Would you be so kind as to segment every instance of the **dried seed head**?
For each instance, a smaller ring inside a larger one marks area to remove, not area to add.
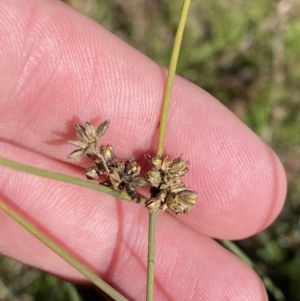
[[[187,189],[187,188],[182,182],[181,186],[175,187],[177,188],[172,188],[172,190],[171,191],[175,193],[179,193],[180,192],[188,190]]]
[[[170,189],[172,191],[180,186],[184,186],[182,182],[180,177],[168,174],[164,176],[163,175],[163,180],[161,185],[160,188],[161,189]]]
[[[187,213],[196,202],[197,198],[197,193],[195,192],[186,190],[178,193],[170,192],[166,198],[166,203],[169,209],[173,211],[174,213],[179,214],[183,214]]]
[[[152,164],[152,169],[147,173],[145,177],[149,182],[152,188],[151,191],[151,198],[146,201],[146,206],[150,212],[162,212],[169,209],[177,214],[182,213],[186,213],[196,201],[197,195],[195,192],[189,191],[180,178],[188,172],[187,162],[180,157],[173,159],[167,157],[163,159],[156,157],[151,158],[148,154],[145,158]]]
[[[139,187],[143,187],[149,185],[149,182],[145,179],[141,177],[134,177],[130,179],[130,182],[134,185],[132,186]]]
[[[141,177],[138,177],[141,169],[140,165],[135,161],[116,161],[110,168],[109,178],[112,186],[114,190],[120,191],[125,190],[132,199],[136,199],[136,187],[140,187],[145,186],[149,184],[147,180]]]
[[[155,198],[151,198],[147,200],[146,201],[145,205],[150,212],[162,213],[163,212],[168,209],[166,202],[165,204],[165,199],[167,195],[167,191],[163,190],[161,192],[160,190]]]
[[[150,170],[145,176],[145,178],[149,181],[151,186],[156,188],[161,184],[162,180],[160,173],[160,172],[154,169],[152,170]]]
[[[67,141],[71,144],[77,146],[81,148],[85,148],[87,144],[85,143],[87,142],[79,141]]]
[[[175,174],[181,177],[181,176],[185,175],[188,171],[188,167],[187,166],[188,163],[184,161],[181,157],[179,157],[175,159],[170,163],[168,172],[172,174]]]
[[[109,146],[101,146],[100,148],[100,152],[101,154],[108,166],[111,165],[112,161],[114,157],[114,151],[112,146],[108,145]]]
[[[124,173],[125,167],[125,161],[117,161],[116,163],[115,161],[115,166],[112,168],[116,168],[119,173]]]
[[[109,120],[106,120],[104,121],[98,126],[96,131],[97,135],[98,139],[99,138],[105,134],[109,126],[110,122]]]
[[[72,152],[66,157],[69,159],[75,159],[80,158],[85,155],[85,150],[87,149],[82,148],[84,149],[79,149]],[[69,143],[72,143],[72,141],[69,141]]]
[[[162,159],[158,157],[153,157],[155,158],[152,158],[151,162],[153,167],[154,167],[159,170],[161,169],[162,163]]]
[[[158,170],[160,170],[162,165],[162,159],[158,157],[153,157],[151,160],[151,162],[152,166]]]
[[[112,163],[110,162],[106,162],[106,167],[104,164],[105,161],[103,157],[102,158],[102,154],[100,158],[98,155],[94,154],[87,154],[87,157],[92,160],[94,164],[90,169],[95,168],[97,171],[99,175],[99,176],[105,174],[107,175],[110,172],[108,171],[107,173],[107,165]],[[88,175],[87,176],[89,179]]]
[[[173,160],[172,160],[167,157],[166,157],[163,159],[159,158],[161,157],[157,157],[157,156],[152,158],[151,156],[147,155],[145,156],[148,161],[149,161],[152,166],[153,169],[156,169],[161,171],[165,173],[167,173],[169,169],[169,165],[171,164]]]
[[[87,168],[85,172],[87,179],[92,180],[97,179],[99,178],[101,174],[97,167],[96,166],[92,166],[92,167]]]
[[[149,212],[153,212],[158,213],[160,210],[161,205],[161,201],[159,199],[155,198],[151,198],[147,200],[146,199],[145,205],[149,211]]]
[[[97,135],[96,130],[93,125],[92,125],[88,122],[86,122],[84,133],[86,137],[88,143],[89,142],[93,142],[98,139]],[[81,129],[83,128],[80,125]]]
[[[151,157],[150,155],[146,154],[145,157],[148,162],[153,166],[151,167],[157,168],[155,169],[159,170],[161,169],[162,159],[159,157]]]
[[[71,153],[67,158],[79,158],[85,155],[92,160],[94,165],[86,169],[86,175],[88,179],[96,179],[103,175],[107,177],[105,181],[100,183],[110,187],[117,191],[126,191],[132,199],[136,199],[136,188],[145,186],[150,184],[151,188],[151,198],[146,201],[146,206],[150,212],[163,212],[168,209],[177,214],[187,213],[197,200],[197,192],[189,191],[180,178],[188,172],[188,162],[184,161],[181,156],[174,159],[157,157],[145,156],[153,168],[146,174],[145,178],[139,177],[141,169],[140,165],[134,161],[127,161],[115,160],[113,147],[109,145],[99,147],[98,142],[99,138],[104,135],[109,126],[110,121],[106,120],[96,128],[87,121],[84,127],[78,124],[75,125],[76,134],[80,141],[68,141],[79,148]]]
[[[138,175],[139,175],[140,171],[141,171],[141,167],[140,166],[137,162],[133,161],[128,161],[126,162],[125,173],[128,175],[134,177]]]
[[[158,201],[159,200],[162,204],[164,203],[167,196],[167,192],[168,194],[167,190],[160,190],[157,195],[156,197]]]
[[[174,193],[169,193],[166,198],[166,203],[169,209],[176,213],[176,214],[180,212],[180,204],[178,194]]]
[[[187,191],[182,191],[178,193],[180,200],[182,204],[186,204],[187,207],[189,207],[193,206],[196,202],[198,197],[198,193],[193,191],[185,190]]]
[[[120,175],[123,174],[119,172],[117,168],[113,168],[110,174],[109,175],[110,181],[114,190],[119,191],[120,189],[120,187],[119,187],[122,182],[122,179]]]
[[[85,143],[89,141],[88,140],[85,134],[85,128],[79,124],[75,124],[75,130],[76,134],[80,140],[81,141]]]
[[[74,159],[79,158],[87,154],[99,154],[98,140],[106,131],[109,125],[109,121],[106,120],[100,124],[96,130],[93,125],[92,125],[88,122],[86,122],[85,128],[82,126],[78,124],[75,125],[75,129],[77,137],[81,140],[77,141],[69,141],[69,143],[79,147],[79,149],[74,151],[69,155],[68,156],[69,159]]]
[[[127,193],[130,197],[131,199],[135,199],[136,197],[136,187],[132,184],[134,183],[128,182],[130,183],[126,183],[124,189],[125,187],[125,189]]]
[[[169,168],[170,164],[174,161],[173,160],[167,157],[165,157],[162,163],[161,169],[164,173],[168,173],[169,172]]]

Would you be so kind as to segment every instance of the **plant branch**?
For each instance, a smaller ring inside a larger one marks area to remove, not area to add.
[[[96,190],[128,201],[134,202],[127,193],[123,192],[119,192],[112,189],[106,186],[97,184],[93,182],[74,177],[64,174],[49,171],[30,166],[12,161],[11,160],[0,157],[0,165],[31,174],[42,177],[59,181]],[[145,203],[145,199],[139,198],[138,203]]]
[[[181,13],[177,31],[175,39],[172,53],[170,63],[162,108],[160,122],[159,133],[156,156],[162,157],[164,150],[164,145],[166,130],[168,116],[170,104],[172,89],[177,65],[180,48],[189,7],[190,3],[190,0],[184,0]],[[154,300],[154,278],[155,256],[155,244],[156,222],[157,213],[153,212],[149,212],[149,217],[148,242],[148,249],[147,272],[147,291],[146,295],[147,297],[146,301],[150,301]]]
[[[162,111],[160,121],[159,133],[157,149],[157,156],[160,157],[163,155],[164,149],[164,145],[168,115],[169,111],[171,96],[173,83],[174,79],[180,50],[183,34],[188,12],[189,6],[191,0],[184,0],[180,18],[176,35],[175,39],[172,53],[170,63],[164,97]]]
[[[37,228],[13,209],[1,200],[0,201],[0,208],[8,215],[49,248],[57,254],[83,275],[94,284],[112,298],[117,301],[130,301],[127,299],[97,276],[97,275],[88,269],[81,263],[73,257],[67,252]]]
[[[155,245],[156,225],[156,220],[157,214],[155,213],[149,213],[149,217],[148,248],[148,256],[147,277],[147,286],[146,301],[154,300],[154,274],[155,254]]]

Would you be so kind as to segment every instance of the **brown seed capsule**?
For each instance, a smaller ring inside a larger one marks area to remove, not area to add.
[[[106,132],[109,126],[110,122],[109,120],[106,120],[104,121],[98,126],[96,131],[97,135],[98,138],[102,137]]]
[[[147,173],[145,177],[149,182],[151,186],[151,198],[145,203],[149,211],[162,212],[169,209],[177,214],[182,213],[186,213],[196,201],[197,195],[195,192],[189,191],[180,178],[188,172],[188,163],[181,158],[181,156],[174,159],[171,159],[167,157],[163,159],[156,157],[151,158],[148,154],[145,158],[152,164],[152,169]]]
[[[112,161],[114,157],[114,151],[112,146],[108,145],[109,146],[101,146],[100,148],[100,152],[105,161],[108,166],[110,166],[112,163]]]
[[[187,162],[186,162],[180,157],[179,157],[175,159],[170,163],[168,172],[172,174],[175,174],[181,177],[181,176],[185,175],[188,171]]]
[[[81,141],[87,143],[88,141],[87,137],[85,133],[85,128],[79,124],[75,124],[75,131],[77,136],[80,140]],[[88,124],[87,122],[86,124]]]
[[[141,169],[140,165],[134,161],[116,161],[113,166],[111,166],[109,175],[111,184],[114,190],[120,191],[125,190],[132,199],[136,199],[136,187],[140,187],[145,186],[149,184],[147,180],[141,177],[138,177]]]
[[[96,166],[92,166],[92,167],[87,168],[85,172],[87,179],[92,180],[97,179],[99,178],[101,173],[100,172]]]
[[[159,200],[155,198],[151,198],[147,200],[146,199],[145,205],[149,211],[149,212],[153,212],[158,213],[160,209],[161,205],[161,204],[160,200]]]
[[[170,189],[172,191],[174,189],[180,187],[178,186],[183,186],[183,184],[180,177],[168,174],[163,177],[162,186],[161,184],[160,189]]]
[[[182,204],[186,204],[186,207],[190,207],[189,208],[195,204],[197,200],[199,194],[193,191],[186,190],[186,191],[179,192],[178,195]]]
[[[145,176],[145,177],[150,183],[152,187],[156,187],[156,188],[160,185],[162,181],[161,177],[160,172],[154,169],[152,170],[150,170]]]
[[[141,171],[141,167],[140,166],[137,162],[133,161],[128,161],[127,160],[126,165],[124,172],[128,175],[134,177],[138,175],[139,175],[140,171]]]
[[[162,163],[162,159],[158,157],[152,157],[149,155],[145,155],[146,160],[153,166],[151,167],[157,168],[155,169],[160,170],[161,168]]]
[[[165,211],[168,208],[165,202],[165,199],[167,195],[167,191],[163,190],[161,192],[160,190],[155,198],[150,198],[150,199],[146,201],[145,205],[150,212],[161,213]]]
[[[122,180],[117,168],[113,168],[110,174],[109,175],[110,181],[114,190],[119,191],[120,189],[119,187],[122,182]]]
[[[88,122],[86,122],[86,125],[84,131],[83,131],[86,137],[87,141],[87,142],[91,142],[96,140],[97,139],[97,135],[96,130],[93,125],[92,125]],[[81,128],[82,130],[82,127]]]
[[[109,121],[106,120],[100,124],[96,130],[93,125],[92,125],[88,122],[87,121],[85,127],[82,126],[78,124],[75,125],[75,129],[77,137],[81,140],[77,141],[69,141],[69,143],[79,147],[79,149],[74,151],[69,155],[68,156],[69,159],[74,159],[79,158],[87,154],[99,154],[98,140],[106,131],[107,130],[109,125]]]
[[[169,171],[169,167],[173,160],[168,158],[169,157],[165,157],[163,160],[161,168],[161,169],[166,175]]]
[[[181,212],[181,208],[179,200],[178,194],[174,193],[169,193],[166,198],[166,204],[168,208],[177,214]]]
[[[152,157],[148,155],[145,156],[148,162],[150,162],[153,168],[161,171],[165,173],[167,173],[169,169],[169,167],[173,160],[172,160],[167,157],[166,157],[163,159],[162,159],[159,157]]]
[[[136,197],[136,188],[133,184],[133,183],[130,182],[125,184],[125,189],[127,193],[130,197],[131,199],[135,199]]]
[[[134,186],[139,187],[143,187],[149,185],[149,182],[145,179],[141,177],[134,177],[130,179],[130,181],[133,185]]]
[[[115,164],[114,168],[115,168],[119,171],[117,172],[124,173],[125,167],[125,162],[123,161],[119,161],[115,162]]]
[[[190,191],[186,190],[178,193],[170,192],[166,198],[166,203],[169,209],[176,213],[177,214],[184,214],[188,212],[195,203],[197,199],[197,193]]]
[[[77,150],[76,150],[70,153],[67,157],[69,159],[74,159],[81,158],[84,154],[85,156],[85,153],[86,149],[79,149]],[[71,143],[71,141],[68,142]]]

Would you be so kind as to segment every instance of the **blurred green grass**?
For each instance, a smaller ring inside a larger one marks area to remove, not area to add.
[[[299,284],[300,268],[300,139],[299,131],[300,125],[300,61],[299,57],[300,41],[300,3],[296,0],[273,1],[269,0],[225,0],[192,0],[191,6],[181,51],[177,73],[205,89],[217,98],[244,122],[275,150],[285,167],[288,179],[288,193],[285,207],[276,221],[267,229],[257,235],[237,243],[254,262],[259,273],[268,275],[283,292],[288,301],[300,300],[300,288]],[[64,0],[70,5],[88,16],[163,66],[168,66],[182,2],[169,0],[130,0],[126,1],[116,0]],[[0,297],[5,300],[77,300],[75,295],[70,295],[69,288],[72,292],[76,289],[68,284],[68,289],[64,289],[65,282],[52,276],[42,274],[34,269],[23,266],[5,257],[0,257],[0,285],[10,288],[21,282],[22,274],[16,273],[19,269],[28,269],[37,277],[13,294],[12,299]],[[58,290],[61,296],[51,297],[50,290]],[[3,272],[7,260],[11,267]]]

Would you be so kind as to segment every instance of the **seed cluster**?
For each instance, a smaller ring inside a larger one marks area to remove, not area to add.
[[[67,156],[70,159],[75,159],[87,156],[94,164],[85,171],[86,177],[90,180],[94,180],[105,177],[101,184],[110,187],[116,191],[126,191],[130,198],[134,200],[137,198],[137,187],[150,186],[151,197],[147,199],[145,204],[149,211],[160,213],[168,209],[177,214],[186,214],[197,201],[197,193],[189,190],[184,184],[181,179],[188,171],[188,164],[180,157],[174,159],[145,156],[147,160],[151,165],[151,170],[146,173],[145,177],[140,177],[141,167],[135,160],[118,160],[115,156],[113,147],[109,145],[100,147],[98,142],[101,136],[103,136],[109,127],[110,122],[106,120],[96,128],[87,121],[85,127],[78,124],[75,125],[75,131],[80,141],[69,141],[70,144],[80,147]]]
[[[152,169],[147,173],[145,177],[149,182],[151,186],[151,198],[146,201],[146,205],[149,211],[159,212],[163,212],[168,209],[172,210],[174,213],[179,214],[187,213],[189,210],[195,203],[197,199],[197,193],[189,190],[184,184],[181,179],[188,171],[187,163],[180,157],[174,159],[154,157],[146,156],[146,159],[152,164]]]

